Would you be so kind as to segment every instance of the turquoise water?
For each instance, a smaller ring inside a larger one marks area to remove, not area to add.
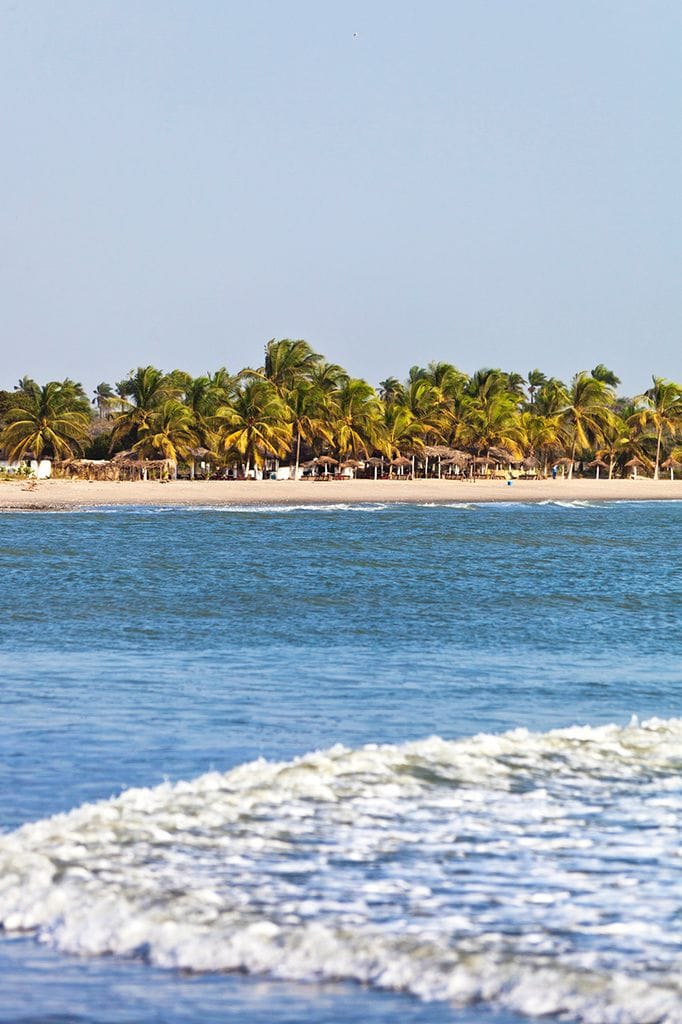
[[[278,508],[274,509],[118,509],[0,515],[0,921],[0,1021],[297,1021],[520,1022],[542,1013],[567,1020],[626,1024],[682,1021],[682,865],[680,861],[682,725],[680,504],[672,503]]]

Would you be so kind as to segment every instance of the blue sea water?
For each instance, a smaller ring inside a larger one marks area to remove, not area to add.
[[[540,1014],[590,1024],[681,1022],[682,821],[681,504],[648,503],[183,509],[126,508],[0,515],[0,969],[0,1022],[274,1022],[518,1024]]]

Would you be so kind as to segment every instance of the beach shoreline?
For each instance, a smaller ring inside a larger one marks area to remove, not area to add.
[[[501,480],[455,481],[449,480],[254,481],[153,481],[141,482],[54,480],[35,481],[0,481],[0,511],[51,511],[106,506],[269,506],[375,504],[528,503],[555,501],[635,501],[682,500],[682,480],[602,480],[572,479],[514,481],[512,486]]]

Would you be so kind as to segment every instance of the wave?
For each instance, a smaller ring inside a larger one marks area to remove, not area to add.
[[[682,1020],[682,955],[677,938],[680,907],[682,816],[682,720],[652,720],[627,726],[576,727],[537,734],[523,729],[453,741],[435,737],[401,745],[368,745],[354,751],[341,746],[278,764],[261,760],[189,781],[138,789],[27,825],[0,837],[0,920],[6,932],[33,932],[39,940],[71,954],[140,957],[157,966],[195,971],[245,971],[296,980],[346,979],[464,1006],[480,1002],[530,1015],[563,1015],[591,1024],[680,1024]]]

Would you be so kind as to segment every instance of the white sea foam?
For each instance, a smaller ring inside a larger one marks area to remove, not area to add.
[[[680,1024],[682,1020],[682,955],[678,936],[682,891],[682,720],[652,720],[627,726],[575,727],[536,735],[523,729],[451,742],[436,737],[402,745],[370,745],[354,751],[339,746],[285,763],[256,762],[189,781],[136,790],[30,824],[0,838],[0,920],[7,932],[30,931],[41,941],[74,954],[140,956],[159,966],[197,971],[246,971],[299,980],[342,978],[462,1005],[481,1001],[532,1015],[564,1015],[592,1024]]]

